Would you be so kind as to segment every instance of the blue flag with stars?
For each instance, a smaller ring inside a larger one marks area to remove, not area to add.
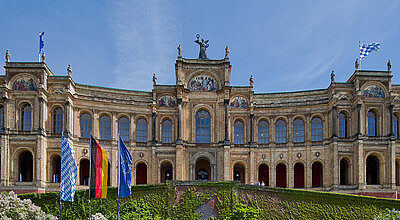
[[[131,193],[132,173],[132,157],[130,153],[124,143],[121,137],[119,135],[119,141],[118,145],[119,149],[119,177],[118,196],[121,197],[128,197]]]

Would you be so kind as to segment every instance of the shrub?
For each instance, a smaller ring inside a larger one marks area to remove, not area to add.
[[[394,209],[390,210],[391,209],[387,209],[386,208],[385,213],[382,213],[375,218],[375,220],[400,220],[400,211]]]

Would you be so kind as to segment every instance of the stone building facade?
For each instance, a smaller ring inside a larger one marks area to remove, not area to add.
[[[234,180],[249,184],[261,182],[269,186],[341,191],[346,190],[367,190],[391,192],[399,189],[400,146],[399,142],[400,86],[391,84],[390,62],[387,71],[371,71],[355,69],[347,82],[335,82],[333,72],[331,83],[327,89],[279,93],[253,93],[253,77],[247,87],[230,85],[231,69],[228,53],[222,60],[200,59],[184,59],[180,52],[175,64],[176,85],[158,85],[154,75],[152,91],[146,92],[107,88],[78,84],[72,80],[70,68],[67,76],[54,75],[45,62],[11,62],[8,57],[5,66],[5,75],[0,77],[2,101],[0,106],[1,142],[0,190],[34,191],[38,192],[59,190],[61,156],[61,132],[73,147],[78,167],[78,188],[84,188],[89,174],[89,134],[93,135],[107,152],[109,160],[109,185],[117,185],[117,142],[119,133],[133,156],[133,184],[160,183],[169,180]]]

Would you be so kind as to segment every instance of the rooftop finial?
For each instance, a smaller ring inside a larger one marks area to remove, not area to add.
[[[178,49],[178,58],[182,58],[182,48],[180,44],[177,49]]]
[[[42,62],[45,62],[45,58],[46,54],[44,50],[42,52],[41,59],[42,57]]]
[[[388,71],[391,71],[391,62],[392,61],[388,60],[387,67]]]
[[[209,40],[204,41],[203,37],[200,42],[200,39],[199,41],[200,36],[198,33],[196,36],[197,40],[193,41],[198,44],[199,44],[200,48],[199,57],[199,59],[207,59],[206,48],[209,47],[209,43],[208,45]]]
[[[249,80],[251,88],[252,86],[253,88],[254,80],[252,74]]]
[[[333,70],[332,69],[331,76],[331,82],[334,82],[335,75]]]
[[[72,69],[71,65],[69,64],[67,68],[67,72],[69,77],[71,77]]]
[[[155,72],[153,75],[153,85],[156,85],[157,78]]]
[[[225,59],[229,59],[229,54],[230,50],[229,50],[228,46],[226,46],[225,51]]]
[[[6,61],[6,62],[10,62],[10,53],[8,49],[6,51],[6,57],[5,55]]]
[[[355,64],[355,69],[358,70],[359,68],[359,64],[358,59],[356,59]]]

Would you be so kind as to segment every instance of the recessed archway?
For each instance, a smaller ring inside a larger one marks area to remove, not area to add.
[[[236,163],[234,166],[233,173],[233,179],[234,181],[238,181],[242,183],[245,183],[245,170],[244,166],[240,163]]]
[[[163,183],[167,181],[168,180],[173,180],[173,171],[172,164],[170,162],[166,161],[161,164],[160,171],[161,183]]]
[[[314,162],[312,165],[312,187],[322,187],[323,185],[323,167],[321,163],[319,162]]]
[[[196,180],[210,180],[211,178],[211,171],[210,162],[208,159],[204,158],[200,158],[196,163],[195,173],[196,175]]]
[[[87,159],[81,159],[80,163],[80,185],[88,185],[89,183],[89,160]]]
[[[136,167],[136,183],[137,185],[142,184],[147,184],[147,165],[144,163],[138,163]]]
[[[33,180],[33,158],[32,153],[28,151],[25,151],[21,153],[19,157],[19,175],[18,177],[20,182],[32,182]]]
[[[60,182],[61,178],[61,157],[58,155],[57,155],[53,157],[51,162],[52,166],[52,176],[51,174],[52,181],[53,183],[57,183]]]
[[[280,187],[285,188],[287,187],[286,180],[286,165],[281,163],[276,166],[276,187]]]
[[[349,164],[347,160],[348,159],[342,158],[340,161],[340,185],[349,185]]]
[[[376,156],[372,155],[371,155],[367,157],[366,164],[366,181],[367,185],[375,185],[379,184],[379,160]]]
[[[301,163],[296,163],[294,166],[294,188],[304,188],[304,165]]]
[[[269,186],[269,169],[268,165],[264,164],[260,164],[259,166],[258,173],[258,179],[259,183],[263,183],[266,185],[264,186]]]

